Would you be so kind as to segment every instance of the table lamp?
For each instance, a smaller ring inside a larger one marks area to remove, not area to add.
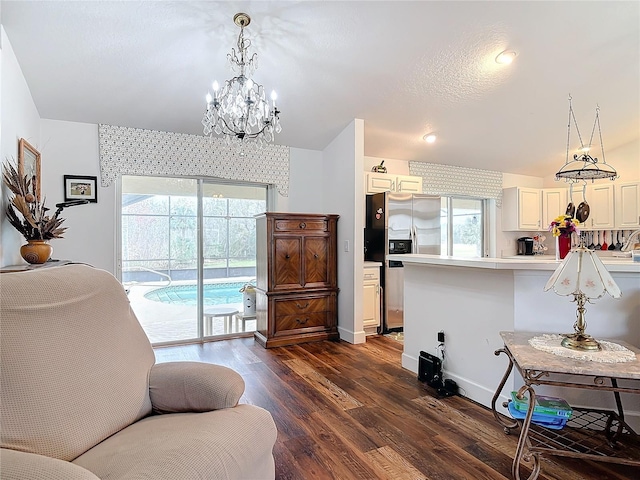
[[[621,291],[601,261],[595,253],[581,245],[581,246],[569,252],[563,261],[553,274],[544,287],[544,292],[553,289],[556,294],[565,296],[573,295],[577,306],[577,319],[574,325],[575,334],[565,334],[561,343],[564,347],[575,350],[588,351],[596,351],[601,350],[600,344],[593,338],[584,332],[586,328],[585,315],[585,304],[592,299],[600,298],[606,292],[614,298],[620,298]]]

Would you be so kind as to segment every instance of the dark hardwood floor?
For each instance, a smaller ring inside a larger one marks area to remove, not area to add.
[[[247,338],[184,346],[156,348],[157,362],[194,360],[225,365],[239,371],[246,383],[246,390],[240,402],[261,406],[272,413],[278,429],[278,438],[274,451],[277,479],[510,479],[512,457],[516,449],[517,433],[506,435],[488,409],[462,397],[436,398],[435,393],[416,379],[415,375],[401,367],[402,344],[386,337],[374,336],[361,345],[326,341],[266,350]],[[640,479],[640,469],[635,467],[557,457],[543,458],[541,480],[607,479]]]

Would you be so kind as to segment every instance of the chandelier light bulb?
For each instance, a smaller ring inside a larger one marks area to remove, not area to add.
[[[277,98],[277,94],[274,89],[271,93],[271,99],[273,103],[274,107],[275,106]]]
[[[210,104],[212,101],[213,100],[211,95],[212,94],[208,93],[207,92],[206,99],[207,104]]]
[[[213,90],[216,94],[217,93],[219,89],[219,85],[217,81],[214,81],[212,85]]]
[[[428,143],[433,143],[435,142],[437,138],[435,134],[428,134],[423,137],[423,139]]]

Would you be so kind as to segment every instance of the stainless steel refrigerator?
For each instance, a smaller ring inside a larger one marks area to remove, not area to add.
[[[365,250],[365,260],[382,262],[384,266],[381,272],[381,285],[383,289],[383,314],[381,332],[399,331],[403,328],[404,318],[404,279],[402,262],[386,260],[389,253],[397,254],[414,253],[439,255],[441,251],[441,200],[440,196],[400,194],[385,192],[366,196]]]

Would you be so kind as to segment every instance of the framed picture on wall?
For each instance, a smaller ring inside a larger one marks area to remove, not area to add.
[[[97,203],[97,176],[64,175],[64,201],[77,200],[87,200],[93,203]]]
[[[23,138],[19,139],[18,160],[18,173],[21,178],[27,175],[31,191],[39,201],[40,199],[41,193],[41,154]]]

